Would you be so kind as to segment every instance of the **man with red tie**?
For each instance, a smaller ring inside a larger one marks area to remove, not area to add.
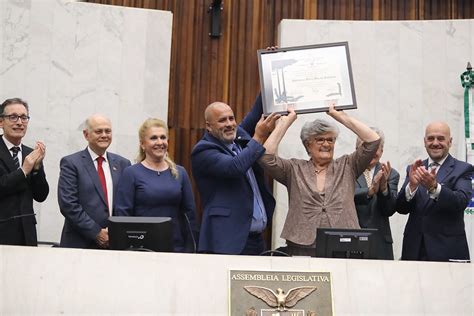
[[[4,101],[0,106],[0,127],[4,130],[0,138],[0,244],[37,246],[36,220],[32,201],[42,202],[48,197],[49,187],[46,179],[42,162],[45,156],[45,146],[41,141],[37,141],[34,149],[24,145],[22,140],[26,133],[30,121],[28,103],[19,98],[12,98]]]
[[[60,162],[60,175],[58,185],[58,201],[61,212],[65,218],[60,244],[61,247],[78,248],[108,248],[109,242],[107,227],[108,223],[108,217],[112,214],[114,202],[114,194],[123,170],[131,164],[129,160],[107,151],[112,141],[112,128],[110,120],[102,115],[96,114],[86,119],[83,134],[88,143],[88,147],[84,150],[62,158]]]

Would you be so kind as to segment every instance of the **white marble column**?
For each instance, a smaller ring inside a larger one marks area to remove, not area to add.
[[[37,139],[44,140],[47,147],[47,155],[44,162],[48,181],[50,185],[50,194],[44,203],[35,206],[38,222],[39,239],[45,241],[59,241],[63,218],[59,211],[56,197],[60,158],[66,155],[85,148],[86,143],[82,135],[82,124],[86,117],[97,112],[105,114],[112,119],[114,137],[110,150],[133,160],[138,147],[137,130],[142,121],[149,117],[158,117],[166,121],[168,111],[168,90],[172,25],[172,14],[166,11],[150,10],[67,1],[43,0],[26,0],[22,1],[6,0],[0,2],[0,102],[7,98],[20,97],[29,102],[31,119],[24,143],[32,146]]]

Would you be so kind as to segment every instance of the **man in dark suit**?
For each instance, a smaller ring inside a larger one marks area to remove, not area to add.
[[[131,165],[129,160],[107,151],[112,139],[112,129],[110,119],[100,115],[93,115],[86,120],[83,134],[88,143],[88,147],[84,150],[62,158],[60,162],[60,175],[58,185],[58,200],[60,209],[65,218],[61,239],[60,246],[74,248],[108,248],[109,244],[108,231],[108,217],[112,215],[114,196],[122,172],[126,167]]]
[[[19,98],[6,99],[0,106],[0,126],[3,130],[3,134],[0,139],[0,244],[36,246],[37,242],[36,221],[33,206],[33,201],[42,202],[48,197],[49,187],[46,179],[42,162],[45,156],[45,145],[38,141],[33,149],[22,144],[22,140],[26,133],[30,117],[27,103]]]
[[[424,142],[429,158],[423,161],[417,160],[407,168],[407,177],[398,195],[396,205],[397,213],[410,214],[405,229],[402,250],[402,260],[449,261],[450,259],[457,260],[469,260],[469,253],[464,224],[464,211],[472,195],[472,188],[471,179],[474,170],[473,165],[457,160],[448,153],[452,143],[449,126],[443,122],[432,122],[426,128]]]
[[[390,226],[389,217],[395,213],[395,205],[397,194],[399,178],[399,173],[390,166],[390,162],[381,163],[380,159],[383,153],[384,141],[384,135],[381,130],[371,127],[381,137],[381,142],[375,156],[372,159],[367,170],[356,180],[354,198],[358,217],[361,228],[373,228],[378,229],[376,244],[377,253],[380,259],[393,260],[393,241]],[[362,140],[357,139],[356,148],[362,144]]]
[[[205,113],[206,126],[207,130],[202,139],[197,143],[192,152],[192,172],[201,196],[203,215],[200,234],[199,251],[209,253],[256,255],[260,254],[265,248],[262,232],[271,221],[275,205],[275,201],[269,190],[264,178],[263,169],[257,164],[257,160],[263,155],[264,151],[263,143],[273,129],[278,115],[272,115],[263,120],[262,115],[262,101],[259,95],[251,111],[237,127],[234,114],[229,105],[221,102],[214,102],[207,107]]]

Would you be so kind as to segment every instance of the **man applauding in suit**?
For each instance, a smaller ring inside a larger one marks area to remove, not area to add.
[[[396,204],[397,212],[410,215],[405,228],[402,250],[402,260],[447,261],[451,259],[458,260],[469,260],[469,253],[464,224],[464,211],[472,195],[472,189],[471,178],[474,170],[472,165],[453,158],[449,153],[452,142],[449,126],[443,122],[432,122],[426,128],[424,142],[429,158],[423,161],[417,160],[407,168],[407,176],[404,184],[398,195]]]
[[[60,164],[60,175],[58,185],[58,200],[61,212],[64,216],[65,220],[60,243],[61,247],[82,248],[108,248],[109,241],[107,228],[109,215],[112,215],[114,196],[118,182],[124,168],[130,165],[130,161],[118,155],[108,152],[107,149],[112,141],[112,129],[110,119],[100,115],[93,115],[86,120],[83,134],[88,143],[88,147],[84,150],[62,158]]]
[[[399,178],[399,173],[390,166],[390,162],[383,163],[379,162],[383,152],[384,143],[385,139],[382,131],[376,128],[371,128],[381,137],[381,142],[375,156],[372,159],[368,168],[364,172],[356,181],[354,198],[358,217],[361,228],[373,228],[378,229],[377,252],[380,259],[390,260],[394,259],[392,246],[393,242],[390,226],[389,217],[395,213],[395,205],[397,194]],[[356,147],[362,146],[362,140],[358,137]]]
[[[22,140],[26,133],[30,117],[27,103],[19,98],[6,99],[0,106],[0,126],[3,130],[3,134],[0,139],[0,244],[37,246],[36,221],[33,206],[33,200],[43,202],[48,195],[49,189],[42,163],[45,156],[45,145],[38,141],[33,149],[22,144]]]

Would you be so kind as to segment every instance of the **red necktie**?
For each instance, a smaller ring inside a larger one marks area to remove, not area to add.
[[[104,171],[102,167],[102,164],[105,159],[103,156],[99,156],[96,160],[97,160],[97,168],[98,174],[102,187],[104,193],[107,206],[108,208],[108,197],[106,181]]]

